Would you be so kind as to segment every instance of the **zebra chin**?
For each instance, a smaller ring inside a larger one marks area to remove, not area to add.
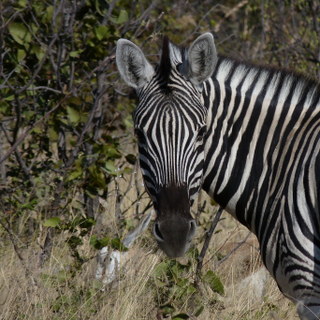
[[[190,205],[189,192],[186,185],[179,186],[173,185],[162,187],[156,197],[157,198],[156,205],[157,218],[153,228],[153,232],[159,246],[169,258],[174,258],[183,256],[190,246],[191,242],[196,230],[196,223],[190,213]]]

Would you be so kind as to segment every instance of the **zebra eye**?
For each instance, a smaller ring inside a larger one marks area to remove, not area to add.
[[[198,130],[197,141],[202,141],[205,135],[207,130],[206,131],[206,126],[202,126],[204,127],[201,127],[199,131]]]

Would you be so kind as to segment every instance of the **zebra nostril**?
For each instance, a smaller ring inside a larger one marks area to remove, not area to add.
[[[163,236],[160,231],[159,223],[157,222],[155,222],[153,229],[154,237],[155,235],[156,240],[160,242],[164,242],[164,240]]]
[[[196,220],[191,220],[190,222],[189,237],[191,239],[195,233],[197,225],[195,221]]]

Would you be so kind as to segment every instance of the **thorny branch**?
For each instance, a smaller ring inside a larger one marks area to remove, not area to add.
[[[196,275],[195,284],[197,285],[199,282],[201,276],[201,272],[203,265],[203,261],[207,251],[214,231],[221,217],[223,210],[223,208],[219,207],[218,211],[217,211],[210,227],[206,234],[204,243],[201,251],[199,256],[197,260],[198,260],[196,270]]]

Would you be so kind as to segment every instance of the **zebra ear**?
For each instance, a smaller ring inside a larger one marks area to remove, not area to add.
[[[118,69],[124,81],[130,86],[136,89],[143,87],[154,75],[154,69],[149,62],[148,62],[140,48],[131,42],[125,39],[119,39],[117,42],[116,57],[116,61]]]
[[[192,44],[188,51],[188,76],[191,82],[196,85],[199,86],[211,76],[215,68],[217,61],[217,55],[213,35],[210,33],[205,33],[197,38]]]

